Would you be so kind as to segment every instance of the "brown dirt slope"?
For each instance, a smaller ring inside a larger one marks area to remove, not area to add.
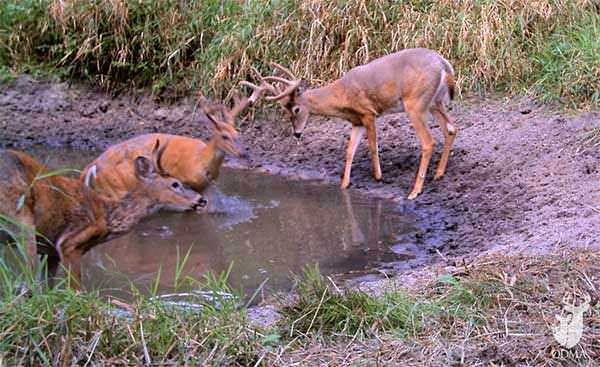
[[[494,249],[508,248],[544,251],[558,245],[600,247],[600,148],[582,145],[583,136],[600,122],[600,112],[589,112],[570,117],[523,99],[515,100],[493,100],[454,101],[451,114],[461,128],[444,178],[436,183],[431,180],[432,167],[427,178],[424,192],[414,202],[403,200],[412,185],[419,156],[419,145],[404,113],[384,117],[377,121],[384,181],[377,183],[371,177],[370,160],[365,142],[360,146],[353,165],[352,188],[396,199],[401,208],[418,213],[423,222],[422,233],[417,233],[417,242],[429,241],[445,255],[463,255]],[[115,142],[146,132],[162,132],[207,137],[208,131],[200,122],[201,118],[189,100],[170,106],[160,106],[143,97],[112,97],[85,87],[37,81],[22,77],[0,88],[0,147],[24,148],[38,144],[89,149],[102,149]],[[252,158],[243,164],[263,171],[300,178],[320,179],[337,185],[343,168],[344,150],[350,128],[348,122],[312,118],[301,143],[292,138],[286,116],[277,109],[272,109],[269,118],[242,121],[240,128]],[[432,166],[436,164],[440,154],[442,138],[438,128],[433,128],[438,144]]]

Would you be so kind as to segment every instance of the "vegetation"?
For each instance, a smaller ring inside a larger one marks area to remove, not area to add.
[[[152,286],[150,296],[144,296],[132,286],[132,299],[126,302],[101,296],[98,290],[77,293],[66,287],[64,280],[51,289],[39,284],[35,275],[20,259],[22,255],[10,256],[11,247],[1,246],[0,255],[0,365],[29,365],[182,364],[222,365],[363,364],[367,361],[388,364],[407,363],[412,365],[497,364],[591,363],[600,359],[599,329],[600,309],[596,306],[598,282],[592,275],[598,272],[599,256],[591,250],[571,250],[544,256],[494,256],[482,258],[412,288],[391,285],[379,288],[379,296],[366,291],[340,289],[333,281],[320,275],[317,268],[309,268],[297,279],[296,296],[279,300],[280,321],[265,326],[250,322],[248,308],[242,297],[227,285],[227,273],[217,277],[208,275],[203,280],[183,279],[178,269],[176,285],[201,289],[214,297],[204,298],[198,297],[183,307],[156,295],[156,288]],[[585,314],[583,339],[574,349],[561,348],[552,337],[553,315],[561,315],[562,303],[580,303],[586,294],[592,296],[591,309]]]
[[[268,61],[276,61],[289,66],[299,75],[316,84],[336,78],[350,68],[382,55],[407,47],[428,47],[439,51],[449,59],[456,68],[460,89],[467,92],[498,91],[513,93],[531,93],[546,100],[554,100],[582,108],[597,104],[600,98],[597,82],[600,78],[600,7],[595,0],[558,1],[536,1],[514,0],[501,2],[473,0],[410,1],[362,0],[340,1],[250,0],[139,1],[127,0],[5,0],[0,5],[0,70],[5,77],[11,73],[49,71],[60,76],[88,79],[110,90],[123,87],[151,87],[157,94],[178,96],[196,89],[222,96],[239,80],[252,77],[251,67],[255,66],[262,72],[269,73]]]

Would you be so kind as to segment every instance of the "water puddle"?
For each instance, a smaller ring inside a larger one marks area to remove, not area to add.
[[[207,271],[219,273],[231,267],[230,282],[232,286],[244,289],[250,295],[266,278],[265,291],[286,290],[292,285],[291,273],[300,273],[303,266],[318,263],[322,274],[337,274],[371,269],[383,263],[413,258],[419,250],[398,244],[415,233],[415,215],[400,212],[395,203],[340,190],[336,187],[315,182],[285,180],[281,177],[224,168],[217,187],[210,190],[206,195],[210,201],[208,213],[199,215],[195,213],[158,213],[139,224],[130,233],[94,248],[83,258],[83,280],[86,287],[104,289],[106,293],[125,298],[131,282],[144,291],[152,286],[160,269],[159,288],[163,293],[171,291],[177,275],[199,278]],[[81,168],[96,155],[91,153],[35,150],[32,154],[52,167],[70,167]],[[177,268],[187,254],[187,259],[182,269]]]

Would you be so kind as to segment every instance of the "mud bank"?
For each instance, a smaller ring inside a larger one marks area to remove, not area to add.
[[[433,167],[429,171],[423,193],[413,202],[404,199],[411,187],[419,160],[420,148],[406,116],[402,113],[377,120],[383,176],[382,182],[375,182],[371,176],[371,165],[366,141],[359,147],[353,165],[351,190],[359,190],[378,197],[394,198],[401,209],[419,214],[421,228],[409,242],[424,244],[442,260],[494,250],[511,251],[547,251],[557,246],[600,247],[600,150],[581,145],[583,134],[600,123],[600,112],[591,112],[573,116],[567,116],[525,99],[513,100],[455,100],[451,114],[460,128],[444,179],[432,182]],[[111,96],[83,86],[32,80],[22,77],[0,88],[0,147],[23,148],[39,145],[100,150],[114,143],[142,133],[159,132],[187,135],[207,139],[210,135],[192,101],[183,101],[170,106],[157,105],[147,97]],[[342,120],[311,119],[301,142],[292,137],[286,116],[274,107],[267,118],[248,118],[240,122],[240,130],[251,157],[247,162],[229,160],[227,164],[299,179],[320,180],[337,186],[343,169],[344,151],[351,126]],[[438,163],[443,140],[439,129],[432,128],[438,143],[430,168]]]

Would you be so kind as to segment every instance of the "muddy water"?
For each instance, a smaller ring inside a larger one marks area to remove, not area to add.
[[[299,273],[303,266],[318,263],[323,274],[336,274],[369,269],[382,263],[399,260],[391,250],[403,237],[410,237],[414,229],[412,216],[398,211],[392,203],[359,195],[315,182],[299,182],[242,170],[224,169],[216,187],[206,194],[210,203],[208,213],[158,213],[139,224],[130,233],[94,248],[84,258],[84,282],[87,287],[102,289],[111,294],[125,296],[131,281],[142,290],[147,289],[155,280],[160,269],[160,287],[163,292],[171,292],[178,266],[185,255],[189,254],[183,268],[183,275],[199,278],[206,272],[223,272],[231,265],[230,283],[250,294],[267,278],[265,290],[286,290],[291,286],[290,273]],[[92,158],[95,154],[65,151],[46,152],[37,150],[32,153],[52,167],[81,167]]]

